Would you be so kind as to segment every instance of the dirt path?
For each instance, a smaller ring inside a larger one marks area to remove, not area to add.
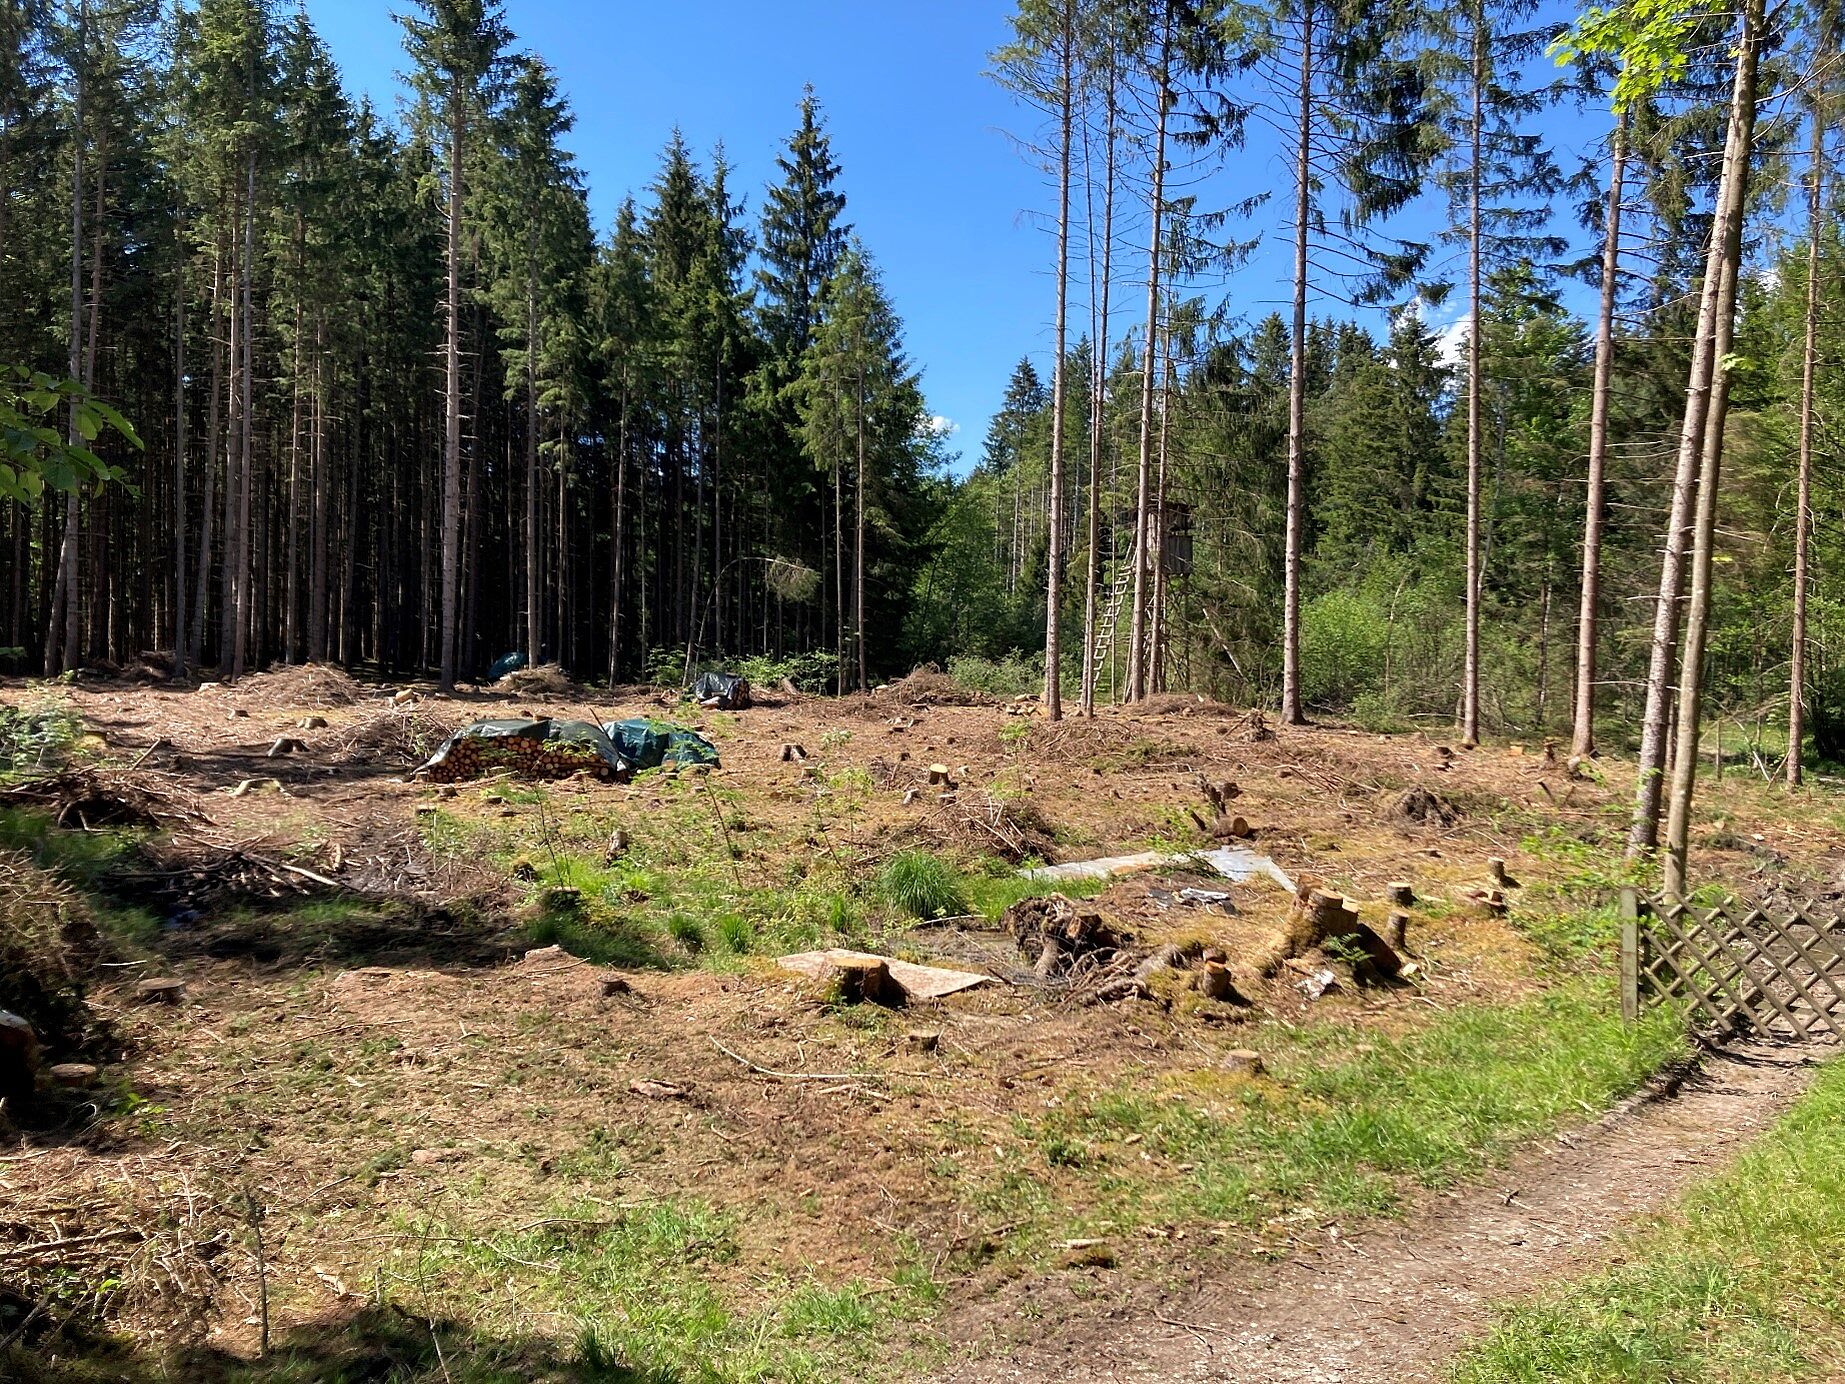
[[[1125,1302],[1111,1316],[1049,1327],[1034,1322],[1033,1341],[950,1372],[951,1380],[1234,1380],[1238,1384],[1353,1384],[1437,1379],[1451,1355],[1491,1326],[1493,1304],[1526,1295],[1548,1281],[1584,1273],[1603,1259],[1607,1240],[1635,1216],[1668,1206],[1687,1185],[1717,1170],[1796,1099],[1833,1048],[1743,1047],[1711,1059],[1672,1094],[1632,1101],[1595,1125],[1541,1145],[1485,1181],[1434,1200],[1422,1213],[1300,1254],[1268,1273],[1202,1287],[1195,1294]]]

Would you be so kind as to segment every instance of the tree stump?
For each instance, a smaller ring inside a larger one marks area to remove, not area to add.
[[[1410,919],[1406,912],[1394,912],[1390,914],[1386,931],[1386,939],[1392,947],[1400,951],[1406,947],[1407,939],[1407,929]]]
[[[182,1003],[186,999],[187,988],[185,980],[169,977],[156,977],[141,980],[136,986],[136,996],[141,1003],[161,1003],[175,1005]]]
[[[1496,888],[1501,890],[1519,887],[1518,881],[1508,875],[1504,858],[1490,857],[1487,862],[1489,877]]]
[[[1387,899],[1395,908],[1406,909],[1414,906],[1416,901],[1412,884],[1406,881],[1392,881],[1387,886]]]
[[[895,1003],[900,994],[890,980],[887,963],[879,957],[840,957],[833,961],[828,977],[829,984],[840,1004],[855,1004],[866,1002],[884,1004]]]
[[[1358,924],[1358,913],[1343,896],[1322,890],[1303,891],[1289,917],[1287,933],[1291,954],[1298,955],[1322,945],[1329,939],[1349,934]]]
[[[0,1101],[10,1102],[29,1098],[35,1087],[39,1061],[39,1047],[35,1031],[24,1018],[0,1008]]]

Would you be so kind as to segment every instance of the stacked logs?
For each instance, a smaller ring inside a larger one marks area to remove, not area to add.
[[[582,772],[604,779],[613,778],[615,770],[591,744],[518,735],[489,737],[465,736],[455,742],[440,762],[429,767],[427,777],[438,782],[459,782],[506,769],[525,779],[563,779]]]

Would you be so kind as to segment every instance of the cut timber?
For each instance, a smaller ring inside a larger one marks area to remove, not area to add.
[[[1236,992],[1229,967],[1219,962],[1206,961],[1200,970],[1199,992],[1209,999],[1227,1002],[1242,998]]]
[[[1397,979],[1404,972],[1404,961],[1391,945],[1367,924],[1358,921],[1349,933],[1340,939],[1345,945],[1362,954],[1363,959],[1354,969],[1358,979]]]
[[[329,723],[325,717],[317,715],[308,715],[297,720],[296,727],[303,730],[322,729],[327,727]]]
[[[1253,830],[1243,815],[1227,814],[1218,817],[1211,827],[1211,834],[1215,840],[1246,839],[1254,835]]]
[[[135,987],[136,997],[144,1003],[180,1004],[186,997],[187,988],[185,980],[169,977],[157,977],[142,980]]]
[[[390,700],[392,705],[400,707],[408,705],[416,699],[416,693],[411,689],[404,689],[393,694]]]

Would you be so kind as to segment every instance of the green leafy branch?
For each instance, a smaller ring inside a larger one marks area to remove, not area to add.
[[[47,491],[70,492],[92,485],[99,490],[110,482],[126,485],[126,471],[103,460],[90,446],[108,429],[140,451],[145,447],[130,423],[115,409],[92,396],[76,379],[60,379],[16,365],[0,367],[0,499],[30,504]],[[52,421],[59,408],[68,408],[79,443],[69,442]]]

